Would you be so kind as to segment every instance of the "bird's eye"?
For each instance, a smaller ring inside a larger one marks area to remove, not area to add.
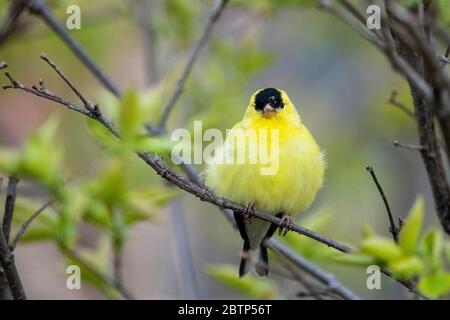
[[[270,97],[269,98],[269,102],[273,107],[274,105],[274,107],[278,105],[278,101],[276,97],[272,96]]]

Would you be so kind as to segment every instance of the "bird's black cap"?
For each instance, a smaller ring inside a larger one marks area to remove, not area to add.
[[[258,112],[259,111],[263,110],[266,105],[269,104],[275,109],[279,108],[283,108],[284,106],[281,95],[281,93],[278,89],[274,88],[265,88],[257,93],[255,97],[255,108]]]

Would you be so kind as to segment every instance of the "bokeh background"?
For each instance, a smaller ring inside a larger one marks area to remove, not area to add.
[[[413,143],[417,140],[415,124],[404,112],[386,102],[394,87],[399,91],[399,97],[407,106],[411,105],[405,82],[394,73],[384,57],[340,21],[314,7],[298,5],[293,1],[232,1],[215,27],[210,40],[201,55],[168,124],[169,131],[179,127],[191,129],[194,120],[202,120],[204,127],[228,128],[241,119],[251,94],[261,87],[278,87],[287,91],[307,126],[325,151],[328,162],[326,184],[309,210],[298,216],[297,222],[309,225],[324,234],[350,244],[358,242],[364,224],[368,223],[382,235],[388,235],[388,221],[382,201],[365,167],[370,164],[374,167],[389,199],[395,216],[405,216],[417,196],[423,194],[427,208],[426,225],[438,225],[427,179],[419,153],[393,147],[392,140]],[[188,245],[192,254],[195,272],[196,296],[200,298],[247,298],[252,296],[223,284],[210,274],[216,271],[227,273],[226,265],[237,269],[242,240],[216,208],[172,188],[160,180],[155,173],[132,156],[118,155],[105,147],[84,118],[50,102],[15,90],[0,90],[0,149],[21,151],[29,138],[50,120],[58,124],[52,141],[60,157],[59,177],[76,192],[88,184],[95,184],[108,169],[125,176],[127,189],[139,198],[139,209],[145,217],[124,229],[123,283],[140,299],[186,298],[186,277],[193,278],[184,269],[176,239],[181,216],[186,222]],[[58,20],[65,24],[67,5],[78,4],[82,11],[82,29],[69,31],[119,87],[127,92],[128,100],[120,102],[108,93],[60,40],[38,17],[26,13],[14,35],[0,47],[0,60],[8,63],[9,69],[18,80],[29,86],[45,78],[46,87],[59,95],[75,100],[69,89],[39,57],[42,52],[51,57],[89,99],[111,114],[133,102],[143,107],[148,120],[157,121],[159,113],[175,87],[175,83],[203,28],[216,1],[196,0],[150,0],[147,7],[142,0],[60,0],[48,2]],[[68,263],[53,240],[42,236],[28,239],[17,247],[16,259],[29,299],[104,299],[106,291],[83,281],[82,290],[67,290],[65,269]],[[367,290],[365,268],[342,266],[330,260],[324,246],[295,235],[288,235],[286,241],[365,298],[408,298],[406,290],[389,278],[382,277],[382,290]],[[106,272],[111,272],[111,232],[82,220],[76,222],[75,246]],[[19,185],[18,216],[26,216],[48,199],[49,191],[38,182],[24,178]],[[270,298],[294,298],[301,289],[297,283],[273,273],[267,282]],[[0,0],[1,19],[5,19],[8,1]],[[275,267],[280,264],[272,257]]]

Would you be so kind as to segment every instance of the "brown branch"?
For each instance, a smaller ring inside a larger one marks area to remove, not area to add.
[[[0,300],[12,300],[13,298],[11,290],[10,291],[8,280],[2,266],[0,265]],[[3,177],[0,177],[0,196],[1,194],[1,189],[3,181]]]
[[[26,9],[26,0],[15,0],[10,2],[11,3],[8,9],[8,15],[4,23],[0,28],[0,46],[10,37],[13,32],[17,27],[17,25],[19,18]]]
[[[449,95],[450,81],[440,67],[430,43],[429,27],[419,28],[410,14],[396,5],[394,1],[385,1],[386,7],[386,13],[382,18],[382,22],[391,29],[383,34],[392,34],[395,44],[395,51],[385,41],[381,45],[377,42],[369,40],[374,44],[376,48],[383,52],[393,67],[397,71],[407,79],[413,99],[418,127],[420,145],[426,148],[421,152],[430,182],[437,212],[444,230],[450,234],[450,190],[443,165],[433,117],[437,116],[443,133],[447,148],[447,156],[450,149],[450,99]],[[348,18],[343,14],[338,12],[336,7],[332,6],[330,1],[318,0],[319,3],[326,2],[326,9],[334,14],[343,21],[348,23]],[[356,26],[355,30],[360,32],[361,26]]]
[[[390,97],[389,95],[388,103],[400,109],[412,119],[415,120],[415,115],[413,111],[409,108],[402,102],[397,99],[398,91],[395,89],[394,88],[391,92]]]
[[[450,234],[450,191],[440,151],[435,125],[435,115],[439,119],[447,149],[450,142],[450,121],[449,112],[450,106],[448,98],[448,79],[444,74],[437,61],[428,40],[418,30],[419,26],[415,25],[413,19],[389,1],[387,12],[393,22],[391,28],[396,30],[394,35],[399,55],[403,57],[433,87],[433,94],[431,99],[418,89],[415,83],[408,81],[415,108],[415,113],[417,121],[420,145],[424,147],[421,153],[431,186],[437,213],[444,230]],[[402,26],[412,39],[407,39],[398,31]],[[444,119],[444,113],[448,114]],[[430,31],[426,28],[425,32]]]
[[[394,140],[393,143],[394,146],[403,148],[415,151],[424,151],[426,148],[424,146],[411,144],[402,143],[396,140]]]
[[[10,176],[8,181],[7,194],[2,224],[3,234],[7,243],[9,242],[9,239],[11,228],[16,197],[17,195],[17,185],[19,181],[17,177],[13,176]]]
[[[281,246],[279,242],[270,239],[265,241],[265,245],[276,253],[287,258],[288,260],[292,262],[298,267],[316,279],[326,287],[326,289],[335,293],[344,299],[351,300],[359,300],[360,298],[339,282],[334,275],[326,272],[322,270],[305,259],[300,255],[294,253],[291,249],[284,246]]]
[[[0,266],[2,267],[8,282],[10,289],[15,300],[25,300],[26,296],[16,267],[15,262],[14,256],[10,250],[7,242],[2,228],[0,228]]]
[[[398,243],[398,236],[399,230],[396,226],[393,217],[392,212],[390,206],[383,189],[372,167],[367,165],[366,169],[370,174],[381,196],[387,212],[390,224],[390,226],[389,230],[391,233],[393,237],[394,241]]]
[[[205,27],[203,33],[200,38],[195,47],[181,75],[177,81],[175,89],[172,95],[165,106],[158,126],[158,131],[162,132],[165,129],[166,123],[172,110],[177,102],[182,92],[187,79],[191,71],[193,66],[198,58],[201,51],[207,42],[215,24],[219,19],[226,6],[229,1],[227,0],[222,0],[217,7],[213,12],[209,18],[208,22]]]
[[[11,243],[10,241],[9,247],[12,252],[14,251],[18,243],[28,228],[35,219],[46,209],[51,206],[54,202],[52,199],[44,204],[33,213],[21,226],[17,232],[17,233],[15,237]]]

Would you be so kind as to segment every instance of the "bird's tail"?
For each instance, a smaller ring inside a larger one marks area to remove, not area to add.
[[[243,255],[241,259],[239,270],[239,276],[242,277],[250,271],[254,272],[258,275],[265,278],[268,274],[268,259],[267,248],[261,246],[255,250],[251,250],[250,246],[248,241],[244,241],[243,251]]]

